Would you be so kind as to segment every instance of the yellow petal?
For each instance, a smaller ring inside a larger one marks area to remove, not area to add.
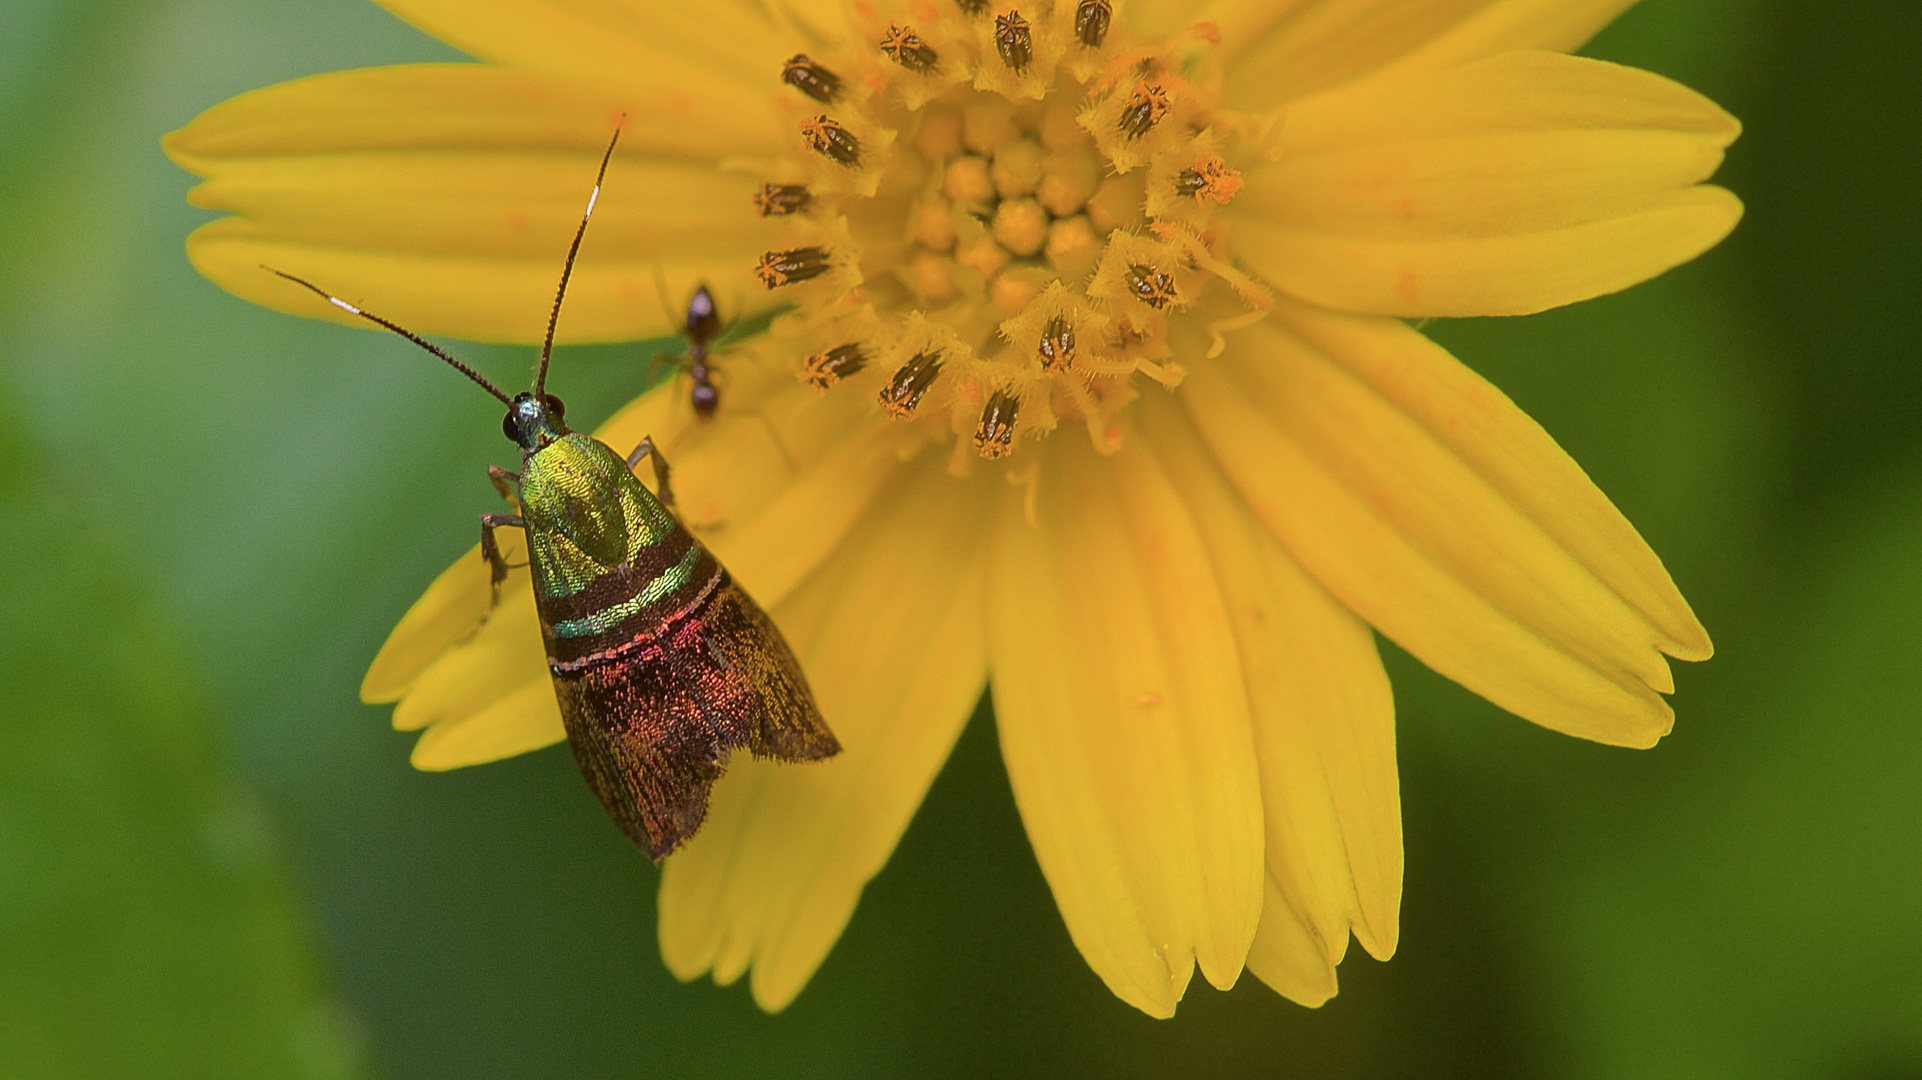
[[[1326,965],[1340,961],[1351,929],[1373,956],[1385,959],[1396,947],[1402,878],[1402,840],[1391,690],[1369,627],[1316,583],[1251,514],[1211,456],[1178,404],[1153,394],[1139,403],[1144,430],[1198,522],[1226,602],[1245,677],[1261,777],[1269,878],[1287,899],[1286,906],[1264,903],[1261,932],[1298,941],[1291,924],[1305,921]]]
[[[1185,29],[1210,12],[1225,5],[1207,3],[1202,0],[1130,0],[1125,4],[1117,5],[1114,13],[1120,24],[1139,38],[1150,39],[1163,37]],[[1259,0],[1258,6],[1264,9],[1280,8],[1287,6],[1287,0]]]
[[[1540,49],[1566,53],[1577,50],[1636,0],[1498,0],[1480,4],[1467,16],[1375,73],[1390,77],[1414,71],[1449,68],[1508,51]]]
[[[1221,26],[1227,67],[1224,91],[1230,103],[1241,108],[1268,108],[1384,71],[1435,70],[1507,51],[1526,49],[1574,50],[1631,4],[1634,0],[1299,0],[1215,0],[1198,15]]]
[[[787,29],[782,40],[799,48],[797,43],[804,42],[816,48],[825,48],[849,38],[858,18],[851,4],[823,3],[818,0],[764,0],[764,6],[768,17]]]
[[[394,711],[393,722],[397,730],[414,730],[461,721],[529,683],[548,681],[549,673],[527,570],[517,569],[504,584],[500,604],[483,623],[471,624],[463,639],[439,652],[413,679]]]
[[[1688,187],[1713,174],[1741,127],[1735,119],[1696,92],[1659,76],[1599,61],[1532,51],[1508,54],[1445,73],[1393,81],[1381,80],[1300,103],[1290,112],[1277,162],[1244,170],[1247,187],[1233,205],[1281,229],[1438,238],[1503,230],[1528,231],[1614,216],[1638,208],[1655,195]]]
[[[1322,938],[1294,911],[1281,888],[1271,876],[1266,882],[1262,921],[1247,958],[1247,968],[1272,989],[1295,1002],[1308,1007],[1318,1007],[1334,996],[1337,990],[1336,966],[1341,955],[1330,959]]]
[[[1667,79],[1612,64],[1548,53],[1511,53],[1443,73],[1374,80],[1298,103],[1283,132],[1280,160],[1246,171],[1247,187],[1234,204],[1237,249],[1250,266],[1291,294],[1337,309],[1414,317],[1529,313],[1619,290],[1694,257],[1726,235],[1741,215],[1741,204],[1726,190],[1697,185],[1715,171],[1740,125],[1707,99]]]
[[[750,270],[764,245],[763,225],[747,210],[756,178],[715,168],[725,155],[771,151],[780,138],[767,105],[583,82],[558,75],[467,65],[419,65],[323,75],[253,91],[210,109],[164,142],[174,160],[209,179],[189,195],[195,205],[237,213],[202,226],[188,240],[189,255],[200,272],[241,297],[282,310],[367,325],[260,268],[263,263],[302,277],[417,332],[495,341],[538,342],[543,335],[561,265],[587,202],[599,160],[616,125],[625,125],[572,280],[556,340],[567,342],[623,340],[660,335],[697,281],[708,281],[723,302],[765,310],[766,290],[750,290]]]
[[[648,79],[698,92],[720,80],[750,88],[758,81],[769,98],[779,83],[782,62],[799,44],[774,21],[769,5],[748,0],[705,0],[701,4],[624,3],[613,0],[379,0],[386,9],[420,29],[479,58],[506,64],[617,81]]]
[[[1113,457],[1098,458],[1083,440],[1051,439],[1037,502],[1039,527],[1028,524],[1019,491],[1007,492],[998,509],[988,608],[994,701],[1008,774],[1037,857],[1076,945],[1113,993],[1153,1016],[1171,1015],[1196,965],[1217,986],[1233,985],[1259,919],[1263,873],[1260,787],[1241,671],[1223,600],[1195,521],[1138,431]]]
[[[1422,335],[1393,320],[1347,317],[1284,299],[1277,304],[1276,315],[1296,335],[1367,382],[1378,393],[1436,437],[1658,629],[1656,648],[1680,660],[1703,661],[1714,653],[1710,638],[1657,556],[1631,524],[1552,437],[1499,390]]]
[[[799,993],[845,927],[864,885],[882,868],[949,753],[986,680],[985,646],[980,611],[989,482],[957,482],[947,476],[939,455],[930,454],[856,529],[830,560],[773,613],[801,657],[829,725],[843,744],[843,752],[826,763],[799,765],[738,760],[717,787],[703,832],[665,865],[660,900],[660,935],[666,963],[683,980],[712,969],[717,982],[729,983],[751,965],[753,995],[762,1008],[778,1012]]]
[[[1247,263],[1292,294],[1336,309],[1411,317],[1441,317],[1527,314],[1628,288],[1696,257],[1728,235],[1742,214],[1741,202],[1723,188],[1704,186],[1671,195],[1632,215],[1545,232],[1449,241],[1411,241],[1347,239],[1251,227],[1240,233]]]
[[[544,674],[482,710],[456,722],[439,724],[428,729],[416,744],[410,760],[414,767],[425,771],[440,771],[490,762],[532,751],[564,740],[566,736],[551,680]]]
[[[362,701],[370,704],[398,701],[410,688],[416,676],[444,650],[474,633],[488,611],[490,570],[476,547],[442,572],[398,622],[365,675],[360,692]],[[496,533],[504,559],[512,566],[526,562],[525,538],[516,530],[502,530]],[[525,587],[513,578],[526,577],[525,569],[510,570],[509,587]]]
[[[419,671],[411,675],[392,717],[398,730],[424,730],[411,755],[415,768],[438,771],[488,762],[537,749],[566,739],[546,661],[528,571],[517,567],[503,585],[500,603],[478,627],[470,623],[455,642],[437,651]],[[404,637],[409,621],[403,618],[375,665],[404,650],[418,654],[419,644]],[[508,529],[497,534],[506,553],[510,541]],[[524,544],[516,543],[518,557],[512,561],[525,563]],[[475,553],[453,569],[470,562],[483,565]],[[483,570],[481,586],[483,604],[487,586]],[[432,599],[432,590],[415,608]]]
[[[898,461],[885,441],[886,431],[879,423],[861,423],[817,466],[787,485],[760,512],[714,543],[714,551],[752,594],[775,604],[799,584],[830,552],[898,470]]]
[[[1648,746],[1671,728],[1673,715],[1659,693],[1673,688],[1661,651],[1694,652],[1661,627],[1683,606],[1651,552],[1572,465],[1553,467],[1561,453],[1522,414],[1465,369],[1443,373],[1455,360],[1397,322],[1309,312],[1283,304],[1275,321],[1243,332],[1230,362],[1197,368],[1182,394],[1213,453],[1265,525],[1342,602],[1431,666],[1512,712],[1560,731],[1613,744]],[[1550,464],[1544,475],[1504,463],[1484,474],[1477,464],[1505,454]],[[1645,611],[1609,583],[1633,567],[1628,593],[1662,595],[1664,602]],[[1454,386],[1463,394],[1422,403],[1423,390]],[[1389,358],[1371,365],[1368,356],[1385,351]]]

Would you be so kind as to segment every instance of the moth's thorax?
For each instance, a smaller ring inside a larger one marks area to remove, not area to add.
[[[726,578],[715,561],[632,474],[625,461],[606,445],[586,435],[570,432],[524,458],[521,493],[536,601],[551,668],[557,677],[572,678],[633,648],[697,606]]]
[[[523,518],[526,522],[537,592],[547,596],[565,596],[581,590],[609,568],[633,560],[637,554],[664,541],[678,526],[672,516],[633,475],[623,459],[606,445],[583,433],[565,432],[538,449],[524,454],[520,485]]]

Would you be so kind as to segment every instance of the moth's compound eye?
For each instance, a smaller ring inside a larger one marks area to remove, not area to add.
[[[547,410],[555,420],[559,420],[564,418],[565,407],[562,401],[556,396],[549,394],[544,394],[542,400]]]
[[[519,430],[516,421],[516,411],[511,408],[503,417],[503,430],[508,439],[519,442]]]

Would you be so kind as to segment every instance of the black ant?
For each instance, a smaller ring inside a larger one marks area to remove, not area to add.
[[[701,283],[688,302],[679,330],[687,345],[685,355],[656,354],[653,361],[684,366],[693,383],[689,397],[690,405],[697,418],[704,421],[712,419],[719,407],[720,391],[714,380],[715,370],[709,364],[710,348],[732,328],[722,322],[713,297],[706,284]],[[676,317],[668,310],[670,326]],[[660,282],[661,290],[665,294],[665,282]],[[667,310],[663,294],[662,307]]]
[[[734,329],[734,323],[722,323],[713,297],[707,285],[701,282],[688,302],[679,330],[687,345],[684,355],[657,354],[653,361],[684,366],[692,382],[688,400],[698,422],[711,421],[719,408],[721,393],[714,377],[719,373],[709,364],[710,348]],[[766,426],[775,447],[792,469],[793,461],[776,428],[759,409],[737,407],[733,411],[741,415],[753,417]],[[664,281],[660,283],[664,311],[666,307]],[[669,312],[670,324],[675,320]]]
[[[711,343],[725,332],[708,287],[703,282],[696,290],[688,304],[682,333],[688,344],[686,359],[689,374],[693,384],[690,394],[690,403],[696,415],[704,420],[710,419],[718,408],[720,393],[713,381],[713,371],[708,365],[708,350]]]

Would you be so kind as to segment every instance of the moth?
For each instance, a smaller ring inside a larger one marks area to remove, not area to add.
[[[736,749],[790,762],[821,760],[839,753],[840,745],[825,723],[799,664],[776,625],[675,515],[668,466],[649,436],[625,456],[565,423],[563,402],[544,390],[554,335],[569,278],[618,138],[610,142],[560,278],[533,388],[511,398],[469,366],[434,344],[297,276],[265,267],[357,317],[401,335],[454,367],[507,405],[503,431],[523,452],[518,474],[490,466],[491,480],[518,513],[482,515],[481,552],[490,570],[495,603],[508,570],[495,537],[497,528],[521,528],[526,535],[532,584],[550,671],[569,744],[586,781],[610,817],[656,863],[693,837],[706,816],[710,791]],[[651,460],[658,495],[639,482],[633,470]]]

